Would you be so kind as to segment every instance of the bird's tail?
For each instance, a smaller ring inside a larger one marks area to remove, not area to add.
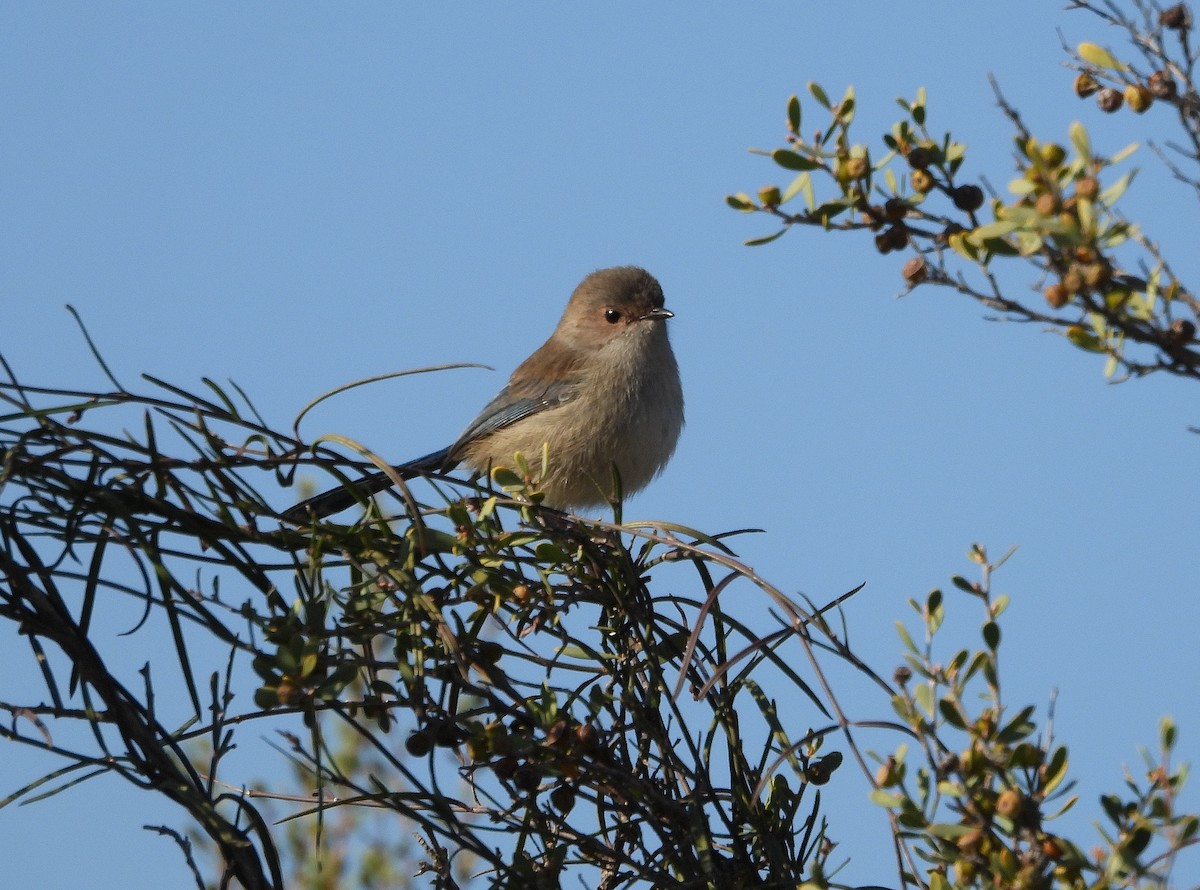
[[[381,471],[335,488],[325,491],[287,509],[280,516],[286,522],[298,525],[333,515],[360,503],[366,498],[393,485],[391,476]],[[457,462],[450,459],[450,449],[445,448],[392,468],[403,480],[427,473],[442,472],[452,468]]]

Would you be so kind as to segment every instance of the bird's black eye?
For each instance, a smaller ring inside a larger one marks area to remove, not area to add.
[[[605,310],[604,317],[607,322],[611,324],[615,324],[621,320],[621,313],[615,309],[610,308]]]

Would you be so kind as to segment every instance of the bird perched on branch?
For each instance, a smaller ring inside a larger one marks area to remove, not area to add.
[[[495,466],[511,465],[516,451],[533,457],[548,447],[548,472],[539,484],[547,505],[561,509],[590,507],[607,503],[613,495],[614,469],[625,494],[642,489],[663,469],[673,453],[684,422],[683,397],[676,360],[669,342],[666,323],[674,314],[666,309],[659,281],[641,268],[625,266],[594,271],[577,286],[552,336],[514,371],[507,384],[451,446],[393,468],[401,478],[444,472],[464,463],[478,473]],[[332,515],[393,484],[387,474],[380,472],[308,499],[281,514],[293,524]]]

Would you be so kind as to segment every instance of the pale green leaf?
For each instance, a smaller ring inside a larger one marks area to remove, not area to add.
[[[1124,160],[1133,154],[1139,147],[1139,143],[1132,143],[1109,158],[1109,164],[1117,164]]]
[[[903,796],[899,794],[884,791],[880,789],[876,789],[870,793],[869,799],[878,805],[888,809],[893,809],[899,807],[904,800]]]
[[[985,241],[1007,235],[1021,227],[1021,222],[1017,219],[1004,219],[978,227],[969,233],[968,238],[974,245],[982,245]]]
[[[915,687],[913,694],[914,699],[917,704],[924,712],[926,716],[933,717],[933,703],[931,687],[927,684],[921,684]]]
[[[1044,239],[1039,235],[1033,232],[1029,232],[1022,231],[1016,233],[1015,236],[1018,254],[1022,256],[1031,256],[1038,253],[1043,247],[1045,243]]]
[[[1080,57],[1091,64],[1101,68],[1105,68],[1120,71],[1125,71],[1129,68],[1105,49],[1099,45],[1087,42],[1082,42],[1077,47],[1077,52]]]
[[[1015,195],[1022,196],[1031,194],[1038,188],[1035,184],[1025,177],[1020,177],[1010,181],[1008,185],[1009,192]]]
[[[1105,206],[1110,207],[1114,205],[1124,193],[1138,172],[1137,170],[1131,170],[1121,177],[1112,185],[1100,193],[1099,200]]]
[[[784,192],[781,198],[781,203],[786,203],[802,191],[811,191],[811,178],[809,172],[803,172],[796,176]]]
[[[1085,163],[1090,162],[1091,156],[1090,138],[1086,129],[1080,122],[1076,121],[1071,124],[1069,130],[1069,135],[1072,145],[1081,161]]]

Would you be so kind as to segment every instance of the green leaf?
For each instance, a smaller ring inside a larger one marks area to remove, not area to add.
[[[914,726],[919,725],[921,721],[920,716],[916,713],[914,708],[909,699],[902,695],[896,695],[891,698],[891,703],[894,710],[904,723]]]
[[[839,120],[844,124],[849,124],[853,118],[856,105],[855,91],[853,86],[848,86],[844,95],[837,108],[837,115]]]
[[[1164,751],[1168,752],[1172,750],[1174,746],[1176,734],[1176,727],[1173,719],[1169,716],[1165,716],[1160,723],[1160,733],[1161,745]]]
[[[524,481],[521,476],[507,467],[500,466],[494,468],[492,472],[492,480],[498,485],[503,488],[519,488],[524,486]]]
[[[304,678],[310,677],[316,669],[318,664],[318,655],[315,653],[307,653],[302,658],[299,665],[299,675]]]
[[[998,733],[997,740],[1004,744],[1010,744],[1025,738],[1032,734],[1037,727],[1030,719],[1036,708],[1032,705],[1025,708],[1004,727]]]
[[[1123,807],[1119,798],[1114,795],[1109,794],[1101,795],[1100,801],[1104,810],[1110,821],[1119,826],[1121,822],[1123,813]]]
[[[798,135],[801,127],[801,105],[798,96],[792,95],[788,101],[787,109],[788,125],[791,132]]]
[[[1038,746],[1027,742],[1022,742],[1014,747],[1008,762],[1009,769],[1028,768],[1036,768],[1043,762],[1043,752]]]
[[[923,86],[918,89],[917,97],[911,108],[911,112],[914,122],[919,126],[923,126],[926,119],[926,91]]]
[[[979,262],[979,254],[977,249],[968,236],[960,234],[956,235],[951,235],[948,242],[953,250],[964,258],[973,262]]]
[[[1126,840],[1124,846],[1124,850],[1126,854],[1136,859],[1146,848],[1154,836],[1150,829],[1144,826],[1138,826]]]
[[[1067,329],[1066,335],[1069,341],[1078,348],[1091,352],[1104,352],[1103,348],[1095,335],[1083,329],[1081,326],[1074,325]]]
[[[1099,45],[1087,42],[1082,42],[1077,47],[1077,53],[1084,60],[1095,66],[1120,71],[1127,71],[1128,67],[1105,49]]]
[[[995,651],[999,647],[1001,637],[999,625],[992,621],[983,624],[982,635],[985,643],[991,651]]]
[[[972,659],[962,680],[964,684],[972,677],[987,665],[991,660],[990,656],[985,652],[980,651],[976,653]]]
[[[790,150],[784,149],[776,149],[771,154],[772,159],[780,166],[786,169],[801,171],[810,171],[821,167],[820,162]]]
[[[821,86],[817,82],[809,81],[807,86],[810,93],[819,104],[828,110],[832,107],[827,95]]]
[[[1194,837],[1200,829],[1200,817],[1192,815],[1188,817],[1183,821],[1182,826],[1179,830],[1179,846],[1180,848]]]
[[[939,702],[939,711],[944,721],[955,728],[962,730],[966,728],[966,721],[965,716],[955,702],[948,698],[942,698]]]
[[[1079,800],[1078,796],[1071,796],[1055,813],[1047,814],[1046,819],[1047,821],[1059,818],[1060,817],[1071,809]]]
[[[725,200],[727,204],[734,209],[743,212],[754,212],[757,208],[752,198],[748,195],[744,193],[737,193],[739,194],[727,196]]]
[[[544,563],[556,564],[569,561],[569,558],[565,551],[556,544],[548,541],[543,541],[535,546],[534,551],[539,562]]]
[[[900,620],[895,621],[897,631],[905,647],[911,651],[917,652],[918,650],[907,630],[905,626]]]
[[[744,243],[745,246],[758,246],[770,243],[782,236],[787,231],[787,227],[785,227],[772,235],[746,240]]]
[[[973,826],[959,824],[935,823],[928,827],[928,832],[936,837],[948,840],[956,840],[976,830]]]

